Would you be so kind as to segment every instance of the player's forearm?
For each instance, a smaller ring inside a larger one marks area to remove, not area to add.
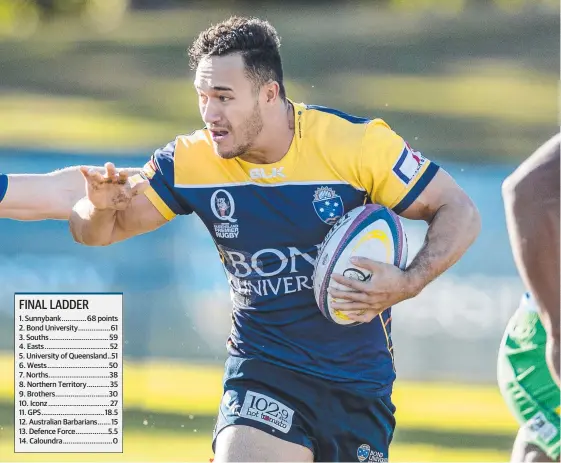
[[[76,242],[89,246],[106,246],[113,243],[113,236],[117,218],[117,211],[113,209],[103,209],[105,210],[96,209],[90,201],[84,197],[78,201],[72,210],[69,220],[69,225],[72,235]]]
[[[422,248],[406,270],[406,273],[410,279],[412,286],[418,293],[428,284],[457,262],[475,240],[480,232],[481,224],[479,213],[476,207],[466,195],[452,202],[445,204],[439,208],[430,223]]]
[[[22,220],[67,219],[70,213],[72,206],[84,193],[84,182],[77,168],[69,168],[61,171],[45,174],[14,174],[8,175],[8,188],[5,196],[0,205],[0,217]]]
[[[27,221],[51,219],[67,220],[75,203],[85,195],[84,179],[79,170],[79,166],[73,166],[46,174],[8,174],[8,188],[4,197],[0,203],[0,218],[7,218]],[[124,169],[131,174],[137,173],[141,169],[131,168]],[[93,169],[102,169],[100,166]]]

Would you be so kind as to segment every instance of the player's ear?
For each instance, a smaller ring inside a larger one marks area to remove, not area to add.
[[[278,83],[276,81],[270,80],[264,86],[266,98],[267,103],[274,103],[278,98],[280,88]]]

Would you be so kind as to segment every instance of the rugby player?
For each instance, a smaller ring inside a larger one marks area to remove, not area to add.
[[[507,178],[502,186],[508,230],[515,263],[529,293],[524,295],[520,306],[508,323],[499,351],[498,366],[498,378],[500,389],[510,409],[520,425],[511,456],[512,462],[549,461],[560,461],[560,394],[559,381],[560,359],[559,343],[560,329],[560,261],[559,257],[560,207],[560,149],[561,135],[557,134],[545,143]]]
[[[277,32],[268,22],[254,18],[233,17],[202,32],[191,46],[190,54],[204,129],[177,138],[155,152],[144,168],[143,180],[121,184],[112,164],[102,173],[83,168],[87,195],[76,204],[69,223],[75,241],[92,246],[104,246],[159,228],[178,215],[197,214],[209,230],[224,265],[233,300],[233,324],[227,345],[229,356],[225,364],[224,389],[212,442],[216,461],[386,461],[395,426],[394,407],[390,397],[395,376],[389,307],[416,295],[462,256],[480,232],[480,217],[472,201],[444,170],[412,148],[381,119],[366,119],[329,108],[292,102],[286,95]],[[381,204],[410,219],[423,220],[430,224],[424,245],[407,270],[359,258],[358,264],[374,271],[371,283],[358,282],[337,276],[336,280],[356,291],[333,294],[346,300],[338,306],[356,320],[367,322],[349,329],[330,322],[321,315],[314,299],[311,279],[317,249],[337,217],[367,201]]]
[[[49,219],[67,220],[71,214],[72,208],[77,201],[84,196],[84,179],[79,170],[79,165],[44,174],[0,174],[0,218],[6,218],[25,221],[31,221]],[[140,173],[141,169],[127,168],[126,171],[130,174]],[[96,171],[105,172],[104,167],[88,167]]]

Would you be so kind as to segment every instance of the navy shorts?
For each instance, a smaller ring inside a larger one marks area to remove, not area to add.
[[[308,447],[313,451],[315,461],[388,461],[388,450],[395,428],[395,408],[389,395],[378,397],[316,377],[300,373],[256,359],[229,357],[225,364],[224,390],[213,438],[213,451],[217,434],[227,426],[235,424],[254,427],[284,440]]]

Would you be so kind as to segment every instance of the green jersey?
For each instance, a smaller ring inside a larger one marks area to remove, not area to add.
[[[553,379],[546,363],[545,350],[547,334],[540,320],[536,305],[531,295],[525,294],[518,309],[509,321],[499,350],[498,367],[498,381],[501,392],[514,416],[530,437],[529,442],[539,447],[553,460],[557,460],[560,455],[560,389]]]

